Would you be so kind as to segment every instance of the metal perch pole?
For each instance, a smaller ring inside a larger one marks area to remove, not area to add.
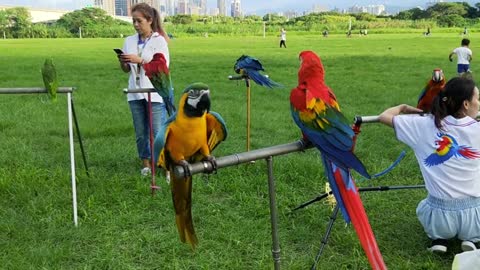
[[[122,91],[126,94],[131,93],[147,93],[148,110],[149,120],[149,142],[151,154],[150,160],[151,164],[151,187],[150,185],[152,196],[156,195],[155,194],[155,191],[160,188],[160,187],[156,185],[155,175],[154,152],[154,145],[153,122],[153,115],[151,97],[151,93],[157,91],[153,88],[137,88],[133,89],[125,89]]]
[[[72,113],[72,94],[75,89],[74,87],[59,87],[56,93],[67,94],[67,102],[68,124],[69,137],[70,153],[71,177],[72,194],[73,216],[74,225],[78,226],[77,204],[76,187],[76,177],[75,168],[74,151],[73,136]],[[47,90],[45,88],[37,87],[30,88],[0,88],[0,94],[32,94],[47,93]]]
[[[228,76],[229,81],[230,80],[245,80],[246,88],[247,92],[246,93],[247,109],[247,114],[246,133],[246,151],[250,151],[250,137],[251,117],[251,85],[249,77],[245,75],[237,75],[235,76],[232,75]]]
[[[272,255],[274,263],[274,269],[276,270],[280,269],[280,249],[278,233],[278,220],[275,196],[275,188],[273,172],[273,156],[282,155],[294,152],[302,151],[312,146],[306,144],[303,140],[300,140],[295,142],[287,144],[273,146],[261,149],[258,149],[242,153],[235,154],[228,156],[220,157],[216,159],[217,169],[249,162],[262,159],[266,159],[268,172],[269,197],[270,213],[272,233]],[[192,175],[199,173],[208,173],[213,171],[214,167],[212,161],[202,161],[200,162],[189,165],[189,169]],[[185,176],[185,169],[181,166],[176,166],[174,170],[175,177],[182,178]]]

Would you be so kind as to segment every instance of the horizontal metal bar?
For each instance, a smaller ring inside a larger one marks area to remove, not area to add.
[[[241,80],[246,79],[249,77],[246,75],[229,75],[228,78],[230,80]]]
[[[47,92],[46,88],[36,87],[31,87],[27,88],[0,88],[0,94],[30,94],[47,93]],[[57,93],[63,93],[61,94],[67,93],[71,93],[77,88],[75,87],[59,87],[57,91]]]
[[[355,116],[354,121],[355,124],[370,123],[378,123],[379,121],[379,115],[374,115],[376,116]],[[480,118],[480,112],[478,112],[476,117],[477,119]]]
[[[153,88],[138,88],[133,89],[123,89],[123,91],[125,94],[132,93],[147,93],[158,92]]]
[[[298,140],[298,141],[291,143],[273,146],[269,147],[231,155],[218,158],[216,161],[217,169],[236,165],[249,162],[255,160],[264,159],[270,156],[274,156],[281,155],[294,152],[302,151],[309,148],[313,148],[313,145],[307,143],[302,140]],[[213,171],[213,165],[211,161],[202,161],[192,164],[190,164],[189,169],[191,174],[204,173],[209,173]],[[175,166],[174,173],[177,178],[181,178],[185,176],[185,169],[181,166]]]

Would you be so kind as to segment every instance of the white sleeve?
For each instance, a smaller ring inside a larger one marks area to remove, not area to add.
[[[167,64],[168,67],[169,65],[169,52],[168,45],[164,37],[162,36],[157,36],[151,40],[152,44],[150,45],[152,46],[151,53],[146,53],[142,54],[142,58],[148,63],[149,62],[153,59],[153,55],[157,53],[162,53],[165,57]]]
[[[399,115],[394,117],[393,118],[393,125],[397,139],[402,142],[413,148],[418,142],[423,128],[419,128],[419,123],[424,117],[416,115]]]

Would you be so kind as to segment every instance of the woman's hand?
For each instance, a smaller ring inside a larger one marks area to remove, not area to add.
[[[125,63],[134,63],[141,64],[143,60],[142,59],[142,58],[135,54],[120,54],[119,57],[120,62]]]
[[[402,104],[397,106],[386,109],[379,117],[380,122],[389,126],[393,126],[393,117],[402,114],[422,113],[423,111],[422,110],[412,106],[406,104]]]

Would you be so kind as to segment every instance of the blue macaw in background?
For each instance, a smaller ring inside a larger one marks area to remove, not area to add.
[[[239,58],[238,58],[234,66],[234,70],[236,73],[249,78],[259,85],[264,86],[271,88],[276,87],[283,87],[282,85],[270,79],[266,76],[261,74],[260,71],[265,71],[262,65],[258,59],[245,55],[243,55]]]

